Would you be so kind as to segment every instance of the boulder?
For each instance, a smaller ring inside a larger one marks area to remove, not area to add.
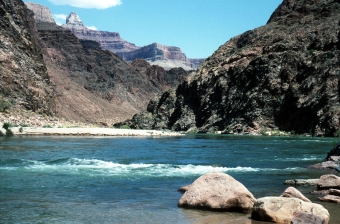
[[[321,205],[313,203],[305,202],[301,200],[296,198],[274,197],[265,197],[257,200],[252,211],[252,219],[262,221],[273,222],[283,224],[291,224],[293,220],[297,220],[297,213],[304,213],[319,217],[323,223],[327,224],[329,221],[329,214],[327,210]]]
[[[340,203],[340,197],[335,195],[327,195],[318,199],[322,200],[320,201],[335,203]]]
[[[291,224],[323,224],[325,223],[322,219],[321,217],[311,214],[310,214],[303,212],[294,212]]]
[[[280,196],[280,197],[295,198],[301,199],[303,201],[307,202],[311,202],[310,200],[303,195],[300,191],[293,187],[288,187]]]
[[[287,180],[283,183],[286,185],[301,186],[313,186],[317,185],[317,184],[319,180],[320,179],[294,179],[292,180]]]
[[[340,177],[330,174],[325,175],[321,176],[319,182],[318,180],[317,189],[320,190],[329,189],[331,188],[336,189],[340,189]]]
[[[223,173],[217,172],[213,172],[204,175],[195,180],[192,184],[187,190],[181,198],[178,203],[178,207],[204,209],[208,210],[227,211],[250,212],[256,200],[252,194],[248,190],[244,185],[239,182],[229,175]]]

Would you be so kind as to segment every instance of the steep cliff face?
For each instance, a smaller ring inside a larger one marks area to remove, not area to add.
[[[154,43],[149,45],[148,45],[136,50],[127,52],[122,52],[116,53],[123,59],[128,61],[132,61],[135,59],[140,58],[144,59],[153,65],[158,65],[168,70],[177,67],[181,67],[186,70],[195,70],[198,66],[204,59],[188,59],[179,47],[174,47],[162,45],[158,43]]]
[[[340,74],[340,2],[333,0],[316,0],[312,1],[302,0],[284,0],[268,21],[267,25],[242,34],[233,38],[221,47],[199,67],[196,74],[181,84],[175,89],[164,93],[161,97],[150,101],[146,112],[136,115],[127,123],[133,127],[148,128],[166,128],[178,131],[190,131],[209,132],[217,131],[242,133],[257,132],[266,129],[273,129],[330,136],[336,135],[340,128],[340,104],[339,100],[340,88],[339,78]]]
[[[33,11],[34,11],[34,18],[36,22],[46,22],[55,23],[54,19],[53,18],[52,14],[49,9],[49,8],[46,7],[32,2],[26,2],[25,4],[27,7],[29,9]]]
[[[109,32],[93,30],[89,29],[85,27],[78,15],[73,12],[66,18],[66,24],[63,25],[63,27],[72,31],[79,39],[86,40],[92,40],[100,43],[102,48],[105,50],[109,50],[115,53],[120,52],[134,51],[140,48],[133,44],[126,41],[121,38],[119,33],[115,32]]]
[[[36,37],[36,28],[32,13],[21,0],[0,0],[0,89],[1,100],[10,101],[26,109],[32,110],[40,113],[53,114],[55,109],[53,98],[53,90],[50,85],[50,81],[41,51],[39,40]]]
[[[172,68],[181,67],[187,70],[195,70],[198,66],[204,59],[188,59],[181,49],[177,47],[171,47],[155,43],[143,47],[139,47],[122,39],[119,33],[115,32],[109,32],[92,30],[87,28],[76,13],[72,12],[66,19],[66,24],[63,25],[63,27],[72,31],[79,39],[88,40],[92,40],[100,43],[103,49],[112,51],[125,60],[130,62],[134,60],[139,58],[144,59],[153,65],[158,65],[168,70]]]

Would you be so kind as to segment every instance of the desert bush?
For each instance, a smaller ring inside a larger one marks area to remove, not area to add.
[[[10,129],[8,128],[12,126],[11,125],[10,123],[4,123],[2,127],[3,128],[6,130]]]
[[[9,109],[10,109],[10,104],[6,101],[2,99],[0,99],[0,111],[4,112]]]
[[[127,125],[124,125],[120,126],[120,129],[131,129],[131,127]]]

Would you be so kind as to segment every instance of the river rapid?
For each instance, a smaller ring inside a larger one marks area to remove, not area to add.
[[[176,137],[78,137],[24,136],[0,139],[0,223],[230,223],[252,223],[257,224],[263,222],[251,221],[248,214],[208,212],[178,208],[177,203],[181,196],[177,189],[192,182],[200,176],[211,171],[219,171],[229,174],[245,185],[256,198],[267,196],[278,196],[288,187],[282,184],[287,179],[320,177],[324,172],[305,169],[308,166],[322,161],[338,139],[332,138],[233,136],[223,135],[187,135]],[[319,203],[326,207],[331,215],[331,223],[336,223],[340,218],[338,211],[340,207],[336,204],[320,203],[316,195],[308,194],[316,187],[298,187],[299,190],[314,202]]]

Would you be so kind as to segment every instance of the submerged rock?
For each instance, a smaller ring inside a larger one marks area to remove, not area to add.
[[[195,208],[209,210],[226,211],[230,211],[247,212],[251,211],[256,200],[252,194],[248,190],[245,186],[227,174],[217,172],[213,172],[204,175],[197,179],[193,183],[187,190],[179,201],[178,204],[179,207],[190,208]]]
[[[265,197],[257,200],[254,206],[252,213],[252,219],[283,224],[291,224],[295,219],[295,223],[299,223],[296,221],[300,215],[297,214],[304,213],[303,216],[315,219],[321,219],[323,223],[327,224],[329,221],[329,214],[327,210],[321,205],[313,203],[303,201],[299,199],[295,198],[273,197]]]
[[[295,179],[291,180],[287,180],[283,183],[287,185],[298,186],[313,186],[317,185],[317,184],[319,180],[320,179]]]

